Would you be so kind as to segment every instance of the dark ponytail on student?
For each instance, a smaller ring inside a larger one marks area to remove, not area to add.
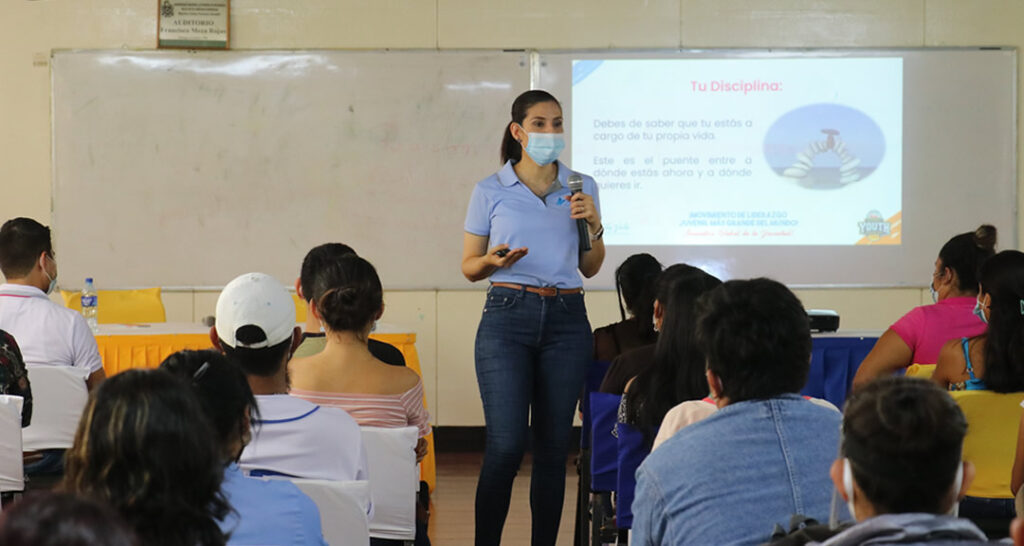
[[[312,298],[324,323],[333,331],[360,331],[373,321],[383,305],[382,285],[375,269],[367,260],[353,254],[346,256],[322,267],[316,272],[313,284]]]
[[[988,389],[1002,393],[1018,392],[1024,390],[1024,253],[1014,250],[1006,250],[995,255],[982,265],[980,272],[981,291],[990,296],[983,379]]]
[[[516,98],[512,105],[511,112],[511,121],[506,125],[501,146],[501,163],[504,164],[510,160],[516,162],[522,159],[522,146],[513,136],[511,132],[512,123],[522,124],[526,117],[528,109],[539,103],[552,102],[561,106],[558,100],[548,92],[541,90],[531,90],[523,93]]]

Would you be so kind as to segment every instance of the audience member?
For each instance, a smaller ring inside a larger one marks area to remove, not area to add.
[[[244,371],[255,396],[260,419],[256,420],[254,437],[243,451],[239,463],[243,469],[295,477],[344,481],[368,479],[366,457],[358,424],[344,410],[316,405],[288,394],[289,386],[287,362],[301,338],[295,323],[295,307],[291,296],[278,281],[263,273],[248,273],[235,278],[222,291],[217,302],[215,324],[210,333],[213,344]]]
[[[956,502],[964,495],[973,477],[974,469],[971,463],[962,461],[961,455],[967,424],[963,414],[953,400],[934,384],[922,379],[891,377],[877,380],[854,392],[848,400],[843,419],[841,456],[832,464],[830,475],[857,523],[825,541],[824,546],[839,546],[869,544],[976,544],[988,542],[984,533],[968,520],[955,518]]]
[[[634,377],[651,366],[654,360],[656,345],[652,343],[626,351],[613,360],[598,391],[620,395],[624,392],[626,384]],[[680,278],[691,274],[693,267],[683,264],[676,264],[667,268],[659,274],[655,283],[655,291],[656,295],[653,307],[653,329],[658,330],[662,329],[665,311],[665,304],[670,298],[672,285]]]
[[[120,373],[106,381],[93,393],[83,413],[72,448],[68,449],[64,489],[109,504],[129,523],[145,545],[223,545],[226,539],[218,524],[231,510],[221,491],[223,468],[219,451],[211,440],[213,433],[195,395],[167,371],[134,369]]]
[[[308,310],[312,297],[313,276],[322,268],[345,256],[357,254],[352,248],[342,243],[326,243],[313,248],[306,255],[302,263],[300,277],[296,282],[296,294],[306,302],[307,309],[305,330],[302,335],[302,341],[292,357],[307,357],[321,352],[327,344],[326,335],[321,320]],[[406,365],[403,353],[393,345],[374,339],[368,339],[368,346],[371,353],[379,360],[388,364],[402,366]]]
[[[766,542],[774,525],[785,525],[793,513],[820,519],[828,517],[832,491],[827,474],[838,443],[840,415],[806,400],[798,394],[808,377],[811,345],[808,317],[798,298],[782,284],[766,279],[727,282],[701,297],[697,322],[698,347],[706,357],[708,387],[720,410],[678,433],[649,455],[637,472],[638,481],[634,503],[633,542],[637,544],[729,544]]]
[[[1024,253],[1007,249],[988,259],[980,269],[980,284],[974,312],[987,325],[987,331],[977,336],[950,340],[943,347],[932,379],[941,386],[950,390],[989,390],[1004,393],[1024,391]]]
[[[17,341],[26,364],[72,366],[88,371],[87,384],[91,390],[106,377],[94,336],[85,320],[79,313],[52,302],[48,297],[56,287],[57,267],[51,241],[50,229],[29,218],[15,218],[4,223],[0,230],[0,268],[7,282],[0,286],[0,328],[10,333]]]
[[[289,481],[265,480],[244,476],[237,463],[243,449],[251,438],[251,425],[256,409],[256,401],[243,371],[216,351],[183,351],[171,355],[161,364],[161,368],[181,378],[197,395],[204,411],[213,428],[214,439],[219,445],[224,468],[222,492],[234,510],[221,522],[221,529],[230,536],[229,544],[250,545],[254,544],[297,545],[326,544],[322,536],[319,510],[313,501]]]
[[[628,257],[615,271],[615,283],[621,318],[619,322],[599,328],[594,331],[595,360],[609,362],[624,352],[643,346],[653,344],[657,339],[657,333],[654,328],[653,319],[657,276],[662,272],[662,266],[654,257],[646,253],[640,253]]]
[[[633,379],[627,386],[623,401],[623,421],[642,429],[650,441],[654,437],[666,413],[672,408],[683,401],[704,399],[708,394],[704,357],[695,340],[697,299],[705,293],[721,284],[720,280],[695,267],[681,264],[676,266],[682,270],[668,288],[668,298],[660,301],[663,309],[662,334],[656,344],[652,365]]]
[[[118,514],[105,504],[79,496],[63,493],[40,492],[28,495],[4,512],[0,525],[0,545],[19,546],[141,546],[138,538]]]
[[[977,230],[960,234],[950,239],[940,250],[929,287],[934,304],[916,307],[891,326],[879,339],[858,369],[853,382],[855,388],[877,377],[893,373],[912,364],[936,364],[943,345],[950,339],[977,336],[985,332],[985,325],[972,311],[975,306],[978,287],[978,272],[983,262],[994,254],[997,235],[996,228],[990,225],[982,225]]]
[[[425,455],[426,445],[423,437],[430,433],[429,416],[423,405],[423,384],[418,374],[409,368],[389,366],[372,355],[366,346],[370,330],[383,311],[383,290],[376,270],[368,261],[353,254],[323,265],[312,275],[310,312],[326,327],[327,343],[322,352],[305,358],[294,358],[289,365],[292,395],[321,405],[343,408],[362,426],[387,427],[417,426],[421,438],[418,450],[418,459]]]
[[[16,340],[7,332],[0,330],[0,395],[10,395],[19,396],[23,398],[22,411],[22,427],[28,427],[31,421],[32,407],[32,394],[24,361]]]

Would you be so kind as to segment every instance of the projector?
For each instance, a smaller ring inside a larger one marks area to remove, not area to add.
[[[834,310],[808,309],[807,312],[810,323],[810,330],[813,332],[834,332],[838,330],[840,321],[839,314]]]

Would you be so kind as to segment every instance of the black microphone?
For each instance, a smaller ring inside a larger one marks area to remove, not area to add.
[[[579,247],[580,251],[591,251],[592,245],[586,220],[582,219],[576,219],[579,239]],[[581,175],[574,173],[568,177],[568,186],[572,195],[574,195],[581,192],[583,187],[583,179]]]

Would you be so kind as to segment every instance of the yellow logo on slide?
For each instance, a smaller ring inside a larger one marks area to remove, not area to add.
[[[897,212],[886,219],[877,210],[872,210],[867,215],[864,220],[857,223],[859,232],[862,237],[853,244],[860,245],[901,245],[902,219],[902,212]]]

